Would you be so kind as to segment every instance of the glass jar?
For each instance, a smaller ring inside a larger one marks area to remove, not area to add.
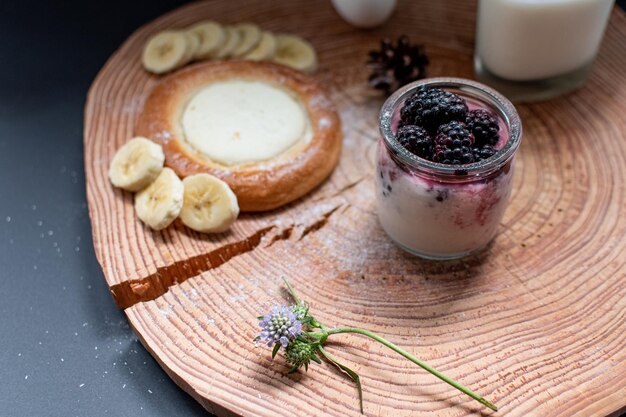
[[[380,222],[384,230],[400,247],[417,256],[432,259],[453,259],[465,256],[486,246],[495,236],[511,192],[515,161],[515,154],[521,141],[522,127],[517,111],[509,100],[494,90],[477,82],[456,78],[431,78],[412,83],[398,90],[384,103],[379,116],[379,128],[382,137],[378,145],[376,183],[377,209]],[[458,94],[467,101],[469,109],[486,108],[499,118],[500,132],[499,151],[493,156],[485,160],[463,165],[449,165],[433,162],[416,156],[405,149],[397,140],[395,136],[400,116],[400,110],[407,98],[420,87],[438,88]]]
[[[613,4],[613,0],[479,0],[477,16],[476,43],[474,60],[477,79],[497,89],[514,101],[533,101],[545,99],[571,91],[583,86],[590,72],[595,57],[600,46]]]

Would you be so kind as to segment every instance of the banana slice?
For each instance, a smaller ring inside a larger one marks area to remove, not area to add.
[[[248,23],[243,23],[235,26],[235,30],[237,30],[241,37],[241,40],[238,46],[232,51],[232,56],[236,57],[240,57],[250,52],[253,48],[257,46],[261,39],[261,31],[258,26]]]
[[[183,32],[173,31],[163,31],[152,37],[145,45],[142,56],[142,61],[145,69],[156,74],[161,74],[172,70],[186,63],[188,46],[188,38]]]
[[[277,42],[273,34],[269,32],[262,32],[260,40],[256,47],[247,53],[243,59],[255,61],[268,60],[274,57],[277,49]]]
[[[184,32],[185,36],[187,39],[187,47],[185,55],[185,59],[183,61],[179,66],[180,67],[194,60],[198,50],[200,46],[200,41],[198,37],[194,34],[187,31],[188,32]]]
[[[184,189],[184,196],[183,207],[180,213],[180,218],[185,225],[196,231],[206,233],[217,233],[226,231],[236,219],[239,213],[239,208],[236,196],[225,182],[209,174],[197,174],[186,177],[183,181]]]
[[[225,29],[218,23],[211,21],[204,21],[195,25],[188,29],[188,32],[196,36],[199,41],[199,46],[195,55],[195,59],[202,59],[211,58],[224,43],[226,39]]]
[[[111,162],[109,170],[109,179],[114,186],[130,191],[136,192],[146,187],[157,178],[163,168],[165,156],[161,146],[143,137],[135,137],[118,149]]]
[[[154,182],[146,188],[135,195],[135,209],[139,219],[153,229],[158,230],[163,229],[169,225],[177,218],[181,211],[183,204],[184,187],[182,182],[173,170],[166,167],[161,172]]]
[[[219,59],[230,57],[232,53],[238,46],[241,41],[241,36],[238,30],[233,27],[226,27],[225,30],[226,35],[226,39],[224,43],[220,49],[219,48],[213,57]]]
[[[277,49],[275,56],[273,57],[273,61],[277,63],[289,66],[295,69],[307,72],[311,72],[315,70],[317,66],[317,61],[316,54],[311,44],[299,37],[291,35],[286,35],[276,35]]]

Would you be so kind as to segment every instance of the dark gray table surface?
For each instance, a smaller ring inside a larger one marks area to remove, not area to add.
[[[82,144],[83,110],[87,90],[98,71],[113,52],[136,28],[178,5],[180,1],[127,2],[115,0],[98,2],[80,1],[64,2],[0,2],[0,417],[79,416],[207,416],[201,406],[174,384],[136,339],[123,314],[114,304],[94,254],[86,202]]]
[[[117,47],[139,26],[183,2],[172,0],[138,2],[111,0],[100,2],[34,2],[0,2],[0,417],[79,416],[183,416],[208,415],[201,407],[171,381],[133,335],[122,312],[115,307],[94,255],[86,203],[82,140],[83,110],[87,89],[100,68]]]

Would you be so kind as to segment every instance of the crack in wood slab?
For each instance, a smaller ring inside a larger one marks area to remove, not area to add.
[[[296,239],[298,241],[302,240],[307,235],[322,228],[328,221],[332,214],[345,205],[340,204],[325,213],[316,221],[306,226],[302,224],[293,224],[283,229],[279,232],[273,235],[269,240],[266,247],[269,247],[278,241],[290,239],[296,229],[303,227],[299,235]]]
[[[298,241],[302,240],[305,236],[320,229],[325,225],[326,225],[331,215],[340,208],[343,206],[339,205],[324,214],[320,219],[304,228],[298,239]]]
[[[369,177],[365,176],[359,179],[348,184],[342,187],[338,190],[328,195],[323,195],[319,197],[311,201],[313,202],[318,202],[324,200],[330,199],[338,196],[351,189],[355,187],[368,178]]]
[[[199,255],[183,260],[175,262],[173,264],[158,268],[156,272],[144,278],[125,281],[111,287],[110,290],[119,308],[125,309],[139,302],[154,300],[167,292],[171,286],[181,283],[192,277],[219,266],[227,262],[234,257],[250,251],[257,247],[261,242],[264,236],[277,227],[273,225],[259,230],[250,236],[242,240],[224,245],[207,253]]]
[[[118,307],[124,309],[132,306],[140,302],[151,301],[165,294],[170,288],[202,273],[220,266],[237,256],[252,251],[262,243],[264,237],[277,229],[277,225],[271,225],[257,231],[253,234],[242,240],[224,245],[209,252],[186,259],[175,262],[173,264],[158,268],[156,272],[144,278],[124,281],[111,287],[110,290]],[[277,241],[289,239],[297,228],[304,227],[296,240],[299,241],[310,233],[318,230],[326,225],[330,216],[343,205],[339,205],[324,213],[318,220],[308,225],[299,224],[295,223],[273,234],[266,245],[267,248]]]

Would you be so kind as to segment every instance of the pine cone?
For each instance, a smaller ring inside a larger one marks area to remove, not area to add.
[[[371,87],[384,91],[388,95],[400,87],[416,80],[426,77],[426,69],[429,62],[422,45],[410,45],[408,37],[404,36],[400,36],[395,46],[388,38],[381,41],[381,49],[377,51],[370,51],[367,65],[373,71],[368,80]]]

